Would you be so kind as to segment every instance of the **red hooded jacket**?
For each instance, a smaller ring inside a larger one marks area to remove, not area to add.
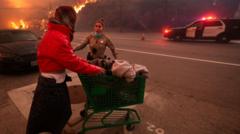
[[[88,64],[88,62],[74,54],[70,43],[70,29],[64,25],[49,23],[48,25],[48,29],[38,47],[37,54],[38,59],[38,63],[40,71],[46,73],[62,71],[66,69],[82,74],[96,74],[101,72],[100,68],[96,66]]]

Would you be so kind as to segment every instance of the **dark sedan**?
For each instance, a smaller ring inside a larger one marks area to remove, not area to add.
[[[23,70],[35,67],[37,66],[37,59],[36,52],[37,48],[38,40],[37,36],[30,31],[24,30],[0,30],[0,70],[7,70],[11,69],[18,70]]]

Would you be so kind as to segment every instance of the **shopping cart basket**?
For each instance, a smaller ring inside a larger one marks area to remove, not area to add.
[[[80,134],[84,134],[87,131],[95,129],[103,128],[107,128],[119,126],[126,126],[127,130],[133,130],[135,125],[141,122],[140,116],[136,110],[131,108],[126,108],[126,106],[134,105],[138,104],[142,104],[144,100],[145,80],[145,76],[137,76],[134,81],[129,83],[125,80],[114,76],[104,75],[91,76],[85,75],[78,75],[82,83],[83,88],[87,97],[87,101],[85,107],[83,111],[81,111],[81,115],[84,120],[82,125],[82,129]],[[124,113],[122,120],[118,119],[117,121],[110,122],[108,118],[115,112],[120,113]],[[99,116],[101,112],[101,115],[98,121],[94,120],[100,124],[90,126],[90,127],[86,125],[95,115]]]

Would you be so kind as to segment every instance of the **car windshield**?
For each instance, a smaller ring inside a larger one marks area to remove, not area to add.
[[[38,40],[36,36],[31,32],[27,31],[3,31],[5,32],[0,32],[0,43],[14,42],[19,41],[34,41]]]
[[[187,28],[191,27],[195,27],[201,25],[203,23],[200,21],[195,21],[185,26]]]

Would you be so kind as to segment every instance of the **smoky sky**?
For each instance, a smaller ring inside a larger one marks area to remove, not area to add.
[[[47,7],[51,5],[70,5],[77,1],[82,1],[80,0],[0,0],[0,8],[34,8],[43,7],[41,8]]]
[[[19,19],[30,20],[28,21],[36,20],[40,20],[43,18],[47,18],[48,13],[49,9],[53,9],[60,5],[72,5],[77,2],[83,2],[86,0],[0,0],[0,28],[4,27],[8,25],[10,21],[18,21]],[[192,8],[194,9],[191,11],[197,12],[191,17],[197,16],[197,17],[209,11],[212,12],[212,11],[217,13],[224,17],[224,16],[228,16],[234,12],[235,12],[237,8],[240,1],[240,0],[129,0],[130,1],[135,1],[136,3],[140,1],[144,1],[146,4],[147,10],[150,10],[151,8],[156,6],[161,7],[161,3],[167,2],[171,4],[178,3],[180,3],[178,8],[182,8],[182,10],[190,11],[190,9],[184,9],[183,4],[182,6],[181,2],[185,2],[185,4],[192,5],[187,8]],[[125,1],[123,0],[98,0],[100,1],[108,3],[108,2],[115,1]],[[114,8],[109,6],[107,12],[112,12],[110,11]],[[151,5],[151,1],[153,4],[156,1],[160,3],[160,4]],[[91,14],[93,15],[100,12],[95,12],[97,13]],[[214,1],[216,2],[214,6]],[[148,6],[150,3],[150,7]]]

